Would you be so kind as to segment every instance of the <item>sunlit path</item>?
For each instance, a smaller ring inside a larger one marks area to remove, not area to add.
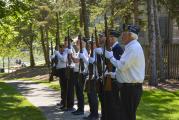
[[[60,100],[59,95],[60,93],[49,88],[44,85],[40,84],[30,81],[20,81],[13,80],[11,81],[7,81],[5,82],[17,88],[18,91],[24,96],[35,106],[40,108],[48,120],[78,120],[82,119],[83,116],[74,116],[69,112],[64,112],[59,110],[56,105]],[[84,114],[88,114],[87,111],[89,111],[89,107],[87,106],[85,106],[85,109],[86,113]],[[76,104],[75,107],[76,109]]]

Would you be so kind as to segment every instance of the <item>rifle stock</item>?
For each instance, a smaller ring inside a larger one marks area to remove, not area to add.
[[[108,49],[106,50],[111,51],[110,45],[109,42],[108,27],[107,20],[107,16],[105,13],[105,19],[104,17],[105,21],[105,33],[106,39],[105,43],[104,50],[103,54],[105,55],[105,49]],[[111,91],[112,89],[112,79],[110,75],[106,75],[108,76],[104,77],[104,91]],[[113,65],[111,64],[109,60],[105,58],[105,61],[104,62],[106,65],[108,72],[112,72]],[[104,76],[104,72],[103,70],[103,74]],[[103,67],[104,69],[104,66]]]
[[[92,88],[93,88],[91,82],[92,84],[93,74],[93,64],[91,63],[90,62],[88,67],[89,73],[89,78],[87,82],[86,83],[86,89],[85,90],[89,92],[90,92]],[[93,57],[93,35],[92,33],[91,42],[91,50],[90,57]]]

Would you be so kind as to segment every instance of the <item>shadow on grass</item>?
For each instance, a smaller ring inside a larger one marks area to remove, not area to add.
[[[8,85],[2,82],[0,82],[0,120],[45,120],[45,118],[41,112],[40,110],[33,106],[23,97],[14,89],[16,88],[11,87]]]
[[[173,92],[172,92],[165,90],[161,89],[157,89],[155,90],[145,91],[143,94],[139,108],[137,114],[137,120],[179,120],[179,91]]]

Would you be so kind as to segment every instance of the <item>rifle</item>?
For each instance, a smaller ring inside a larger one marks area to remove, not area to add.
[[[68,102],[67,104],[68,100],[68,89],[70,88],[68,88],[71,81],[72,74],[72,70],[71,70],[70,66],[72,62],[72,54],[70,54],[68,53],[67,59],[68,57],[68,62],[66,66],[66,79],[67,77],[66,81],[67,79],[66,90],[66,96],[65,101],[66,99],[65,103],[65,107],[67,110],[68,105],[67,107]],[[67,37],[68,43],[68,49],[71,49],[71,45],[70,32],[69,27],[68,29],[68,33],[67,31],[68,35]]]
[[[101,71],[103,71],[102,68],[102,60],[101,55],[97,54],[96,55],[96,64],[98,72],[99,78],[101,77],[103,72]],[[97,34],[97,30],[95,26],[95,35],[96,47],[99,48],[100,47],[99,44],[99,40]],[[101,81],[97,80],[96,85],[96,90],[99,91],[100,91],[100,86],[103,85],[103,81]]]
[[[82,59],[80,59],[80,62],[79,69],[80,67],[79,72],[82,73],[80,72],[84,71],[84,63]],[[79,34],[80,46],[80,53],[83,53],[82,46],[81,34],[80,36]]]
[[[84,71],[84,63],[82,59],[80,59],[79,68],[79,82],[81,85],[85,85],[84,84],[83,78],[82,71]],[[78,37],[78,38],[80,41],[80,53],[83,53],[82,46],[81,33]]]
[[[97,66],[99,77],[102,76],[102,67],[101,60],[101,56],[97,54],[96,56],[97,60],[96,60],[97,62]],[[97,30],[95,26],[95,34],[96,46],[97,48],[101,47],[99,45],[99,41],[97,35]]]
[[[105,54],[105,49],[108,49],[106,50],[111,51],[110,44],[109,45],[109,40],[108,29],[107,18],[106,13],[104,17],[105,21],[105,33],[106,39],[104,49],[103,55],[104,53],[103,57]],[[104,91],[111,91],[112,89],[112,79],[110,75],[108,75],[105,77],[104,78]],[[106,69],[107,67],[108,72],[112,72],[113,65],[111,64],[110,60],[105,58],[104,60],[103,69],[104,69],[105,64],[104,66],[105,63],[106,65]],[[103,76],[104,76],[104,72],[106,71],[103,70]]]
[[[91,83],[91,82],[93,78],[93,64],[91,63],[90,62],[88,66],[89,74],[89,78],[87,82],[86,83],[86,91],[90,92],[91,90],[92,85],[94,87]],[[91,42],[91,50],[90,57],[93,57],[93,35],[92,33]]]
[[[54,72],[56,71],[52,70],[55,68],[53,68],[54,60],[52,58],[51,62],[50,66],[51,65],[49,72],[50,70],[49,75],[49,82],[53,81],[53,77],[55,73]],[[53,54],[53,41],[51,39],[51,47],[50,45],[51,49],[50,47],[51,51],[51,57]]]
[[[71,49],[71,42],[69,29],[68,27],[68,49]],[[68,54],[68,65],[71,65],[72,62],[71,57],[72,59],[72,54]]]

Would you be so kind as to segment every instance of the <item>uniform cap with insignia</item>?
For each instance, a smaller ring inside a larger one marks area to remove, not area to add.
[[[137,36],[139,34],[140,30],[141,29],[137,26],[133,25],[128,25],[128,31],[136,34]]]
[[[109,30],[109,35],[113,36],[117,38],[120,37],[120,32],[115,30]]]

